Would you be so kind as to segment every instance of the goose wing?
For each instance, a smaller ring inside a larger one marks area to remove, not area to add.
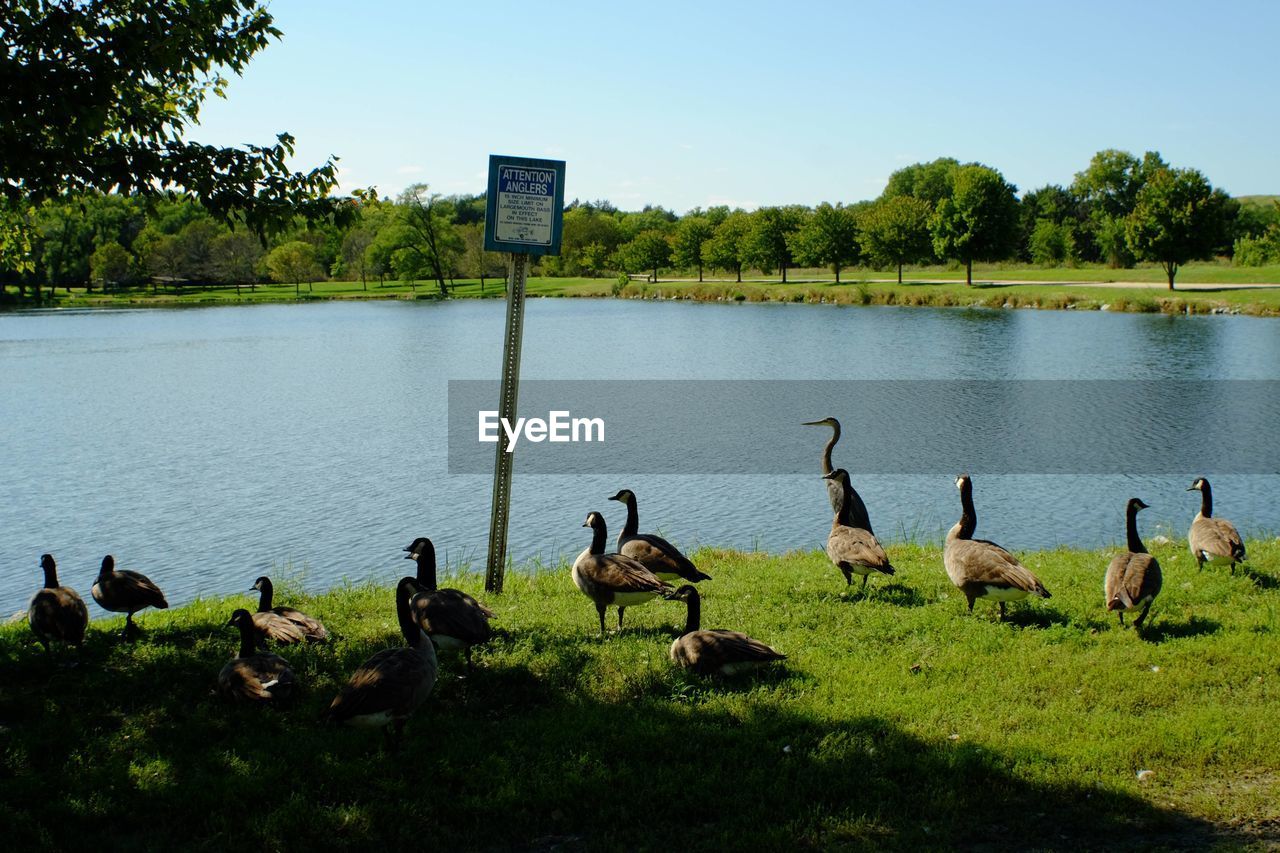
[[[863,566],[890,574],[894,573],[886,553],[874,535],[865,529],[835,524],[832,528],[827,541],[827,553],[831,560],[838,565],[844,563]]]
[[[289,621],[299,628],[308,641],[319,642],[328,639],[328,631],[319,620],[293,608],[282,606],[273,608],[271,612]]]
[[[1105,584],[1105,596],[1109,610],[1130,609],[1143,599],[1157,595],[1162,585],[1162,574],[1157,560],[1151,554],[1127,552],[1115,556],[1108,567]]]
[[[1197,517],[1192,525],[1189,537],[1193,552],[1206,552],[1213,557],[1232,560],[1237,562],[1245,560],[1245,547],[1241,536],[1233,524],[1226,519]]]
[[[1012,554],[996,543],[986,540],[954,540],[948,544],[949,555],[955,562],[958,577],[952,577],[957,586],[973,585],[980,588],[991,587],[1022,590],[1048,599],[1050,595],[1039,579]]]
[[[112,597],[120,597],[140,607],[150,606],[160,609],[166,609],[168,604],[163,593],[155,583],[139,572],[128,570],[115,570],[110,582]]]
[[[683,635],[672,645],[671,658],[680,665],[702,672],[713,672],[726,665],[738,663],[764,663],[787,658],[783,654],[741,632],[725,630],[700,630]]]
[[[670,590],[671,586],[658,578],[640,562],[630,557],[619,554],[608,554],[604,555],[587,555],[588,559],[580,560],[580,571],[585,571],[596,586],[614,592],[647,592],[660,593]]]
[[[232,699],[263,702],[287,699],[292,693],[294,685],[294,674],[285,660],[275,655],[265,654],[233,659],[224,666],[218,677],[218,685],[221,692]]]
[[[484,643],[492,637],[492,630],[488,621],[487,610],[464,594],[452,595],[446,594],[457,590],[443,590],[433,593],[423,593],[415,596],[411,604],[415,619],[428,635],[442,635],[460,640],[470,645]]]
[[[327,712],[329,718],[338,722],[361,716],[386,713],[393,718],[407,717],[426,696],[435,682],[436,668],[422,655],[412,648],[400,647],[381,651],[373,655],[355,671],[331,704]]]
[[[489,619],[498,618],[495,613],[472,596],[462,591],[452,588],[445,588],[437,590],[434,594],[453,597],[464,602],[469,606],[479,611],[485,618]]]
[[[60,587],[53,589],[40,589],[33,598],[28,609],[28,621],[33,631],[41,641],[56,640],[77,645],[83,641],[89,618],[86,604],[75,591],[67,587]]]
[[[641,534],[627,538],[619,548],[620,554],[633,558],[641,563],[653,573],[672,574],[691,581],[710,580],[709,576],[698,570],[694,564],[673,545],[663,538],[650,534]]]
[[[306,640],[306,635],[301,626],[290,620],[272,611],[256,612],[251,614],[256,632],[260,639],[266,639],[279,644],[294,644]]]

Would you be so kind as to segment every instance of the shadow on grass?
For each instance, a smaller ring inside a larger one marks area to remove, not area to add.
[[[1246,565],[1241,565],[1241,571],[1242,575],[1252,581],[1257,588],[1263,590],[1274,590],[1280,587],[1280,580],[1269,574],[1256,570],[1250,566]]]
[[[1220,623],[1214,620],[1194,616],[1185,622],[1170,622],[1163,618],[1155,620],[1137,629],[1140,638],[1147,642],[1160,643],[1167,640],[1210,635],[1218,632],[1222,627]]]
[[[1046,629],[1052,627],[1065,627],[1073,624],[1072,620],[1065,614],[1050,606],[1024,604],[1008,608],[1008,614],[1004,621],[1009,624],[1024,628],[1035,628]]]
[[[5,726],[20,718],[0,759],[0,814],[11,849],[82,847],[87,837],[100,847],[220,849],[228,837],[244,848],[276,847],[287,837],[291,848],[430,846],[439,849],[537,849],[549,839],[561,839],[560,849],[907,848],[1031,846],[1039,849],[1198,847],[1231,840],[1208,823],[1092,783],[1029,781],[1022,770],[1037,757],[909,733],[890,720],[871,715],[833,720],[744,696],[726,709],[723,695],[749,693],[790,680],[784,667],[747,680],[698,679],[672,670],[657,670],[643,691],[622,701],[604,702],[577,687],[582,660],[567,654],[536,674],[515,666],[485,667],[468,680],[466,693],[431,697],[410,722],[399,754],[384,754],[379,732],[321,727],[315,720],[331,694],[313,685],[291,711],[266,714],[227,706],[209,695],[215,665],[192,651],[175,650],[127,672],[94,672],[45,684],[43,691],[0,691]],[[551,644],[571,648],[581,640],[566,636]]]

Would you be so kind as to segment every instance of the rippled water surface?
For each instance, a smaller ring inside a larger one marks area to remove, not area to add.
[[[417,535],[430,535],[450,562],[484,560],[490,496],[488,476],[447,474],[444,443],[446,380],[498,377],[505,307],[499,301],[450,303],[366,302],[127,311],[39,312],[0,315],[0,432],[4,451],[0,500],[0,614],[20,610],[39,583],[39,554],[54,553],[64,581],[86,593],[104,553],[154,578],[174,602],[245,589],[263,571],[291,575],[311,589],[371,578],[390,581],[408,568],[400,549]],[[1275,320],[1073,312],[728,305],[548,299],[527,306],[523,378],[982,379],[1280,379],[1280,327]],[[525,476],[516,465],[510,541],[515,558],[549,561],[581,551],[589,539],[580,526],[588,510],[603,510],[616,531],[622,507],[605,499],[624,484],[639,493],[643,529],[656,529],[684,546],[711,544],[776,551],[821,546],[830,522],[823,485],[815,476],[608,476]],[[981,534],[1016,550],[1065,544],[1092,547],[1123,541],[1123,500],[1138,494],[1154,507],[1141,517],[1147,535],[1182,536],[1198,504],[1186,477],[995,475],[974,479]],[[955,448],[956,469],[935,475],[855,477],[882,539],[937,539],[959,514],[952,476],[964,468],[963,447]],[[1254,536],[1280,530],[1276,476],[1226,475],[1214,479],[1217,510]],[[856,443],[857,420],[848,420],[836,464]],[[796,412],[796,422],[846,411],[834,400],[831,412]],[[824,433],[813,431],[815,473]],[[745,458],[768,449],[732,447]]]

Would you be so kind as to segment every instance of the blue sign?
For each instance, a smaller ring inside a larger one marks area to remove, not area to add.
[[[534,255],[556,255],[560,249],[563,215],[565,162],[561,161],[490,155],[484,243],[485,250],[516,252]]]

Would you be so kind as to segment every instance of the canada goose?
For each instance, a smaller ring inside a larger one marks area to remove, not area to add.
[[[841,424],[835,417],[828,417],[821,420],[801,423],[802,425],[821,426],[830,426],[833,433],[824,447],[821,462],[822,474],[824,478],[835,470],[832,461],[832,450],[841,438]],[[871,525],[865,504],[855,490],[849,510],[852,526],[871,531]],[[840,502],[843,497],[839,484],[827,478],[827,488],[829,500],[833,512],[839,511]]]
[[[471,647],[490,640],[493,632],[489,622],[496,614],[468,594],[452,588],[437,589],[436,560],[434,545],[429,538],[419,537],[405,549],[407,559],[415,560],[418,568],[417,580],[421,593],[413,596],[413,616],[422,629],[442,649],[463,649],[467,665],[471,665]]]
[[[104,609],[114,612],[125,612],[127,616],[122,634],[127,640],[136,628],[132,620],[133,614],[147,607],[167,609],[169,605],[160,589],[144,575],[130,570],[115,570],[115,561],[111,554],[103,558],[99,574],[91,589],[92,597]]]
[[[727,630],[700,630],[700,595],[693,585],[683,585],[668,597],[674,600],[684,600],[687,606],[687,617],[684,631],[671,645],[669,654],[672,661],[683,667],[704,675],[712,674],[733,675],[753,669],[775,661],[786,659],[786,655],[780,653],[763,643],[740,632]]]
[[[41,567],[44,573],[44,586],[32,597],[28,612],[28,622],[37,639],[48,654],[53,641],[80,647],[84,639],[89,618],[86,604],[73,588],[59,585],[54,558],[49,553],[41,556]]]
[[[853,523],[852,514],[857,494],[850,483],[848,473],[843,469],[836,469],[823,478],[837,485],[839,490],[835,514],[827,542],[827,554],[834,564],[843,572],[848,586],[854,573],[862,576],[862,589],[865,590],[868,576],[874,571],[893,576],[895,571],[882,547],[869,527],[861,527]]]
[[[593,528],[592,544],[578,556],[572,567],[572,578],[579,590],[594,601],[599,615],[601,635],[605,635],[605,613],[607,606],[613,605],[618,607],[619,627],[621,631],[625,607],[641,605],[671,590],[671,586],[658,578],[640,562],[630,557],[619,554],[604,554],[607,532],[605,520],[599,512],[591,512],[582,526]]]
[[[656,535],[638,533],[638,516],[636,496],[630,489],[623,489],[609,499],[625,503],[627,510],[627,519],[617,541],[617,552],[640,562],[662,581],[673,581],[678,578],[693,582],[712,579],[708,575],[698,570],[693,563],[668,541]]]
[[[260,591],[258,614],[272,614],[289,622],[300,631],[303,639],[312,642],[322,642],[328,639],[328,631],[319,620],[291,607],[283,606],[273,606],[273,583],[267,576],[260,576],[250,589]]]
[[[1194,518],[1188,534],[1189,546],[1200,570],[1207,561],[1212,565],[1229,564],[1234,575],[1235,564],[1246,561],[1245,546],[1239,532],[1229,520],[1212,517],[1213,502],[1211,485],[1207,479],[1200,477],[1186,490],[1201,492],[1201,509]]]
[[[219,691],[228,699],[253,703],[276,704],[287,700],[292,696],[295,684],[294,674],[287,662],[278,655],[257,651],[258,631],[252,615],[248,610],[241,608],[234,611],[227,625],[239,628],[241,642],[238,656],[229,661],[220,671],[217,679]]]
[[[1105,577],[1104,588],[1107,611],[1118,611],[1119,624],[1124,625],[1124,613],[1141,607],[1141,613],[1134,621],[1134,629],[1139,628],[1146,617],[1152,602],[1162,587],[1162,573],[1157,560],[1148,553],[1138,533],[1136,519],[1139,511],[1149,506],[1137,498],[1131,498],[1127,503],[1126,514],[1127,552],[1116,555],[1110,563]]]
[[[999,602],[1001,618],[1006,615],[1006,602],[1024,599],[1031,594],[1047,599],[1051,595],[1038,579],[1010,553],[991,541],[971,539],[978,523],[973,505],[971,477],[963,473],[956,480],[962,503],[962,514],[958,523],[951,528],[946,537],[944,552],[944,564],[950,580],[966,597],[970,613],[977,598],[991,598]]]
[[[394,744],[398,743],[407,720],[430,693],[436,681],[438,663],[434,647],[413,618],[410,598],[417,583],[413,577],[400,579],[395,592],[396,615],[405,645],[379,651],[366,660],[353,674],[323,715],[328,721],[366,727],[387,727]]]

